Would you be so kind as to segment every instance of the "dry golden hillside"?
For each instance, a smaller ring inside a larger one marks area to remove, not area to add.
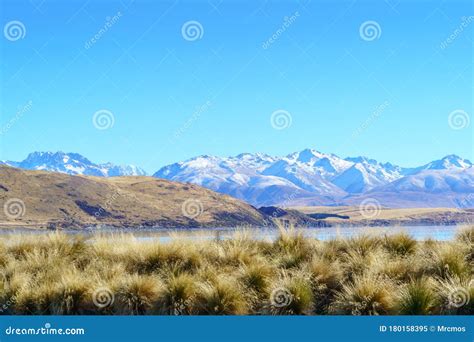
[[[29,171],[0,165],[0,211],[0,226],[47,227],[77,228],[97,225],[128,227],[149,226],[172,227],[202,227],[256,225],[262,226],[265,217],[250,205],[226,195],[222,195],[195,185],[178,183],[150,177],[124,177],[104,178],[85,176],[73,176],[65,174],[40,171]]]
[[[408,225],[413,224],[432,225],[472,224],[474,216],[474,210],[463,208],[389,208],[381,207],[364,209],[363,207],[353,206],[326,207],[322,206],[301,206],[291,208],[314,218],[322,219],[329,224],[334,225],[384,226],[389,225]]]

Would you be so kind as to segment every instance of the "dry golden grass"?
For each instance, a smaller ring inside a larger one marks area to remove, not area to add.
[[[244,224],[262,226],[265,222],[265,217],[253,207],[242,201],[192,184],[179,183],[156,178],[139,176],[113,177],[73,176],[61,173],[21,169],[0,165],[2,186],[6,191],[0,191],[0,199],[2,203],[10,199],[20,199],[24,205],[23,215],[16,217],[7,216],[4,210],[0,210],[0,227],[29,227],[33,228],[53,226],[57,227],[80,228],[94,226],[136,227],[140,226],[181,227],[233,227]]]
[[[162,243],[156,240],[139,240],[130,235],[100,235],[84,238],[57,233],[41,235],[6,235],[0,238],[0,309],[2,314],[57,314],[62,315],[85,314],[132,315],[156,314],[163,315],[233,315],[256,314],[287,315],[331,314],[366,315],[391,314],[474,314],[474,282],[473,241],[474,227],[470,227],[451,242],[416,241],[404,234],[385,236],[362,235],[353,238],[324,241],[307,238],[293,230],[281,230],[280,235],[275,241],[261,241],[253,239],[249,231],[240,232],[230,239],[218,240],[183,239],[178,236],[170,242]]]
[[[290,208],[300,211],[305,214],[326,214],[344,216],[348,216],[350,219],[344,219],[337,217],[329,217],[324,220],[334,224],[342,223],[361,224],[369,222],[373,220],[380,220],[390,222],[394,224],[408,224],[411,222],[420,222],[424,221],[429,222],[431,221],[436,222],[450,221],[455,220],[459,222],[466,222],[472,215],[472,210],[468,209],[452,208],[380,208],[375,217],[371,218],[364,217],[362,212],[358,206],[338,206],[334,207],[326,206],[298,206]]]

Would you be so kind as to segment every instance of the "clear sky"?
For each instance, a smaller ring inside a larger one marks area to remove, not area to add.
[[[167,164],[203,154],[226,156],[248,151],[282,155],[308,147],[345,157],[361,155],[406,166],[417,165],[454,153],[473,160],[473,44],[474,12],[471,0],[435,1],[281,1],[112,1],[2,0],[1,5],[1,123],[1,159],[22,160],[31,151],[53,151],[78,152],[96,162],[133,163],[153,172]],[[101,122],[93,123],[94,112],[107,109],[113,116],[113,126],[99,129]],[[271,122],[272,113],[279,110],[292,120]],[[189,21],[197,22],[197,36],[193,36],[193,24],[187,32],[182,26]],[[20,36],[15,35],[13,21],[21,22]]]

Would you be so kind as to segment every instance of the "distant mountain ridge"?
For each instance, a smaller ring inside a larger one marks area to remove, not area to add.
[[[474,167],[470,161],[455,155],[450,155],[418,167],[408,168],[363,157],[355,157],[341,158],[334,154],[323,153],[312,149],[307,149],[281,157],[272,156],[261,153],[244,153],[230,157],[221,157],[204,155],[162,167],[152,176],[173,181],[196,184],[224,194],[230,195],[256,206],[264,206],[277,205],[282,207],[312,205],[357,205],[367,199],[376,199],[381,206],[394,207],[455,207],[470,208],[474,207]],[[104,177],[121,176],[141,176],[147,173],[140,168],[132,165],[119,166],[110,163],[96,164],[77,153],[49,152],[33,152],[22,162],[0,162],[4,164],[24,169],[52,171],[76,175],[88,175]]]
[[[364,157],[344,158],[310,149],[306,149],[281,157],[275,157],[264,154],[251,154],[247,153],[232,157],[201,156],[163,167],[154,174],[155,177],[176,181],[194,183],[242,199],[254,205],[278,205],[282,206],[301,205],[333,205],[356,204],[367,198],[376,199],[382,206],[399,207],[429,207],[433,206],[458,207],[474,207],[474,165],[468,160],[455,155],[449,155],[443,158],[415,168],[407,168],[389,163],[383,163]]]
[[[133,165],[115,165],[111,163],[97,164],[92,162],[83,156],[77,153],[51,152],[33,152],[28,155],[26,159],[20,162],[6,161],[0,161],[0,164],[3,164],[29,170],[41,170],[59,172],[74,175],[86,175],[103,177],[124,176],[145,176],[146,172],[142,169]]]

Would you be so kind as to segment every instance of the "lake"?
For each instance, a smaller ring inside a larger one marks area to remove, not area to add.
[[[403,232],[407,233],[417,240],[421,240],[432,239],[442,241],[452,240],[459,231],[464,228],[461,226],[399,226],[395,227],[336,227],[314,228],[301,228],[296,230],[302,233],[306,236],[323,240],[328,240],[336,238],[347,238],[363,234],[372,234],[377,235]],[[90,236],[97,233],[104,234],[133,234],[138,240],[158,240],[162,242],[168,242],[174,239],[191,239],[198,240],[227,239],[231,238],[234,234],[243,229],[227,228],[197,228],[189,229],[185,228],[181,229],[147,228],[131,229],[103,228],[96,229],[70,230],[61,230],[62,232],[73,235],[79,235]],[[245,230],[252,238],[262,240],[273,240],[277,238],[279,234],[278,229],[261,228],[263,229],[254,228]],[[24,234],[43,234],[53,232],[50,230],[37,230],[18,228],[13,229],[6,229],[0,230],[0,235],[5,235],[21,233]]]

